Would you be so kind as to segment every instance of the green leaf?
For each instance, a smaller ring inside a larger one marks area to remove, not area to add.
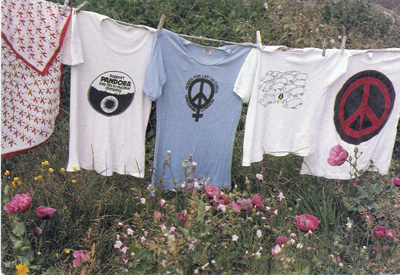
[[[13,234],[19,237],[22,237],[25,233],[26,231],[24,222],[16,222],[15,225],[15,227],[12,232],[13,232]]]

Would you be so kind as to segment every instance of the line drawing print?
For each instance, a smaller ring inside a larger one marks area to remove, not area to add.
[[[302,105],[302,101],[301,97],[304,95],[306,82],[308,75],[304,73],[297,71],[288,71],[284,72],[274,71],[270,71],[261,79],[261,83],[259,87],[259,90],[264,93],[259,103],[265,107],[270,104],[276,104],[280,105],[285,108],[295,109],[301,105]]]

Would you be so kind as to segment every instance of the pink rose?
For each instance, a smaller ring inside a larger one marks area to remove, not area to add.
[[[13,197],[9,203],[5,205],[5,210],[11,215],[12,215],[18,212],[25,212],[29,207],[31,203],[32,199],[30,193],[25,193],[27,194],[19,194]]]
[[[276,241],[279,246],[282,247],[288,242],[288,238],[281,236],[280,235],[277,239],[277,241]]]
[[[256,207],[260,210],[263,210],[264,206],[264,205],[261,200],[261,198],[259,194],[255,194],[257,195],[253,196],[252,201],[253,204],[257,206]]]
[[[339,166],[343,164],[346,160],[348,156],[348,152],[340,145],[335,145],[337,146],[332,147],[329,153],[329,157],[327,161],[328,161],[329,165],[334,166]]]
[[[186,213],[188,212],[186,210],[182,210],[181,212],[177,214],[177,218],[179,222],[183,222],[182,223],[186,221],[187,217]]]
[[[315,217],[311,215],[305,214],[302,215],[298,216],[295,217],[296,221],[296,223],[294,223],[299,229],[303,231],[307,231],[311,230],[313,233],[320,223],[320,221]]]
[[[394,230],[390,229],[386,231],[386,238],[390,239],[394,239],[396,236],[396,232]]]
[[[56,211],[57,210],[52,208],[41,206],[39,206],[36,210],[36,217],[39,219],[46,219],[51,218]]]
[[[386,228],[382,226],[376,226],[374,229],[374,233],[377,238],[385,237],[386,235]]]
[[[221,192],[217,186],[210,184],[212,185],[207,185],[205,189],[206,195],[206,196],[210,198],[214,198],[215,194],[216,193],[221,194]]]
[[[391,181],[395,186],[400,186],[400,178],[392,178]]]
[[[86,250],[81,250],[79,251],[74,251],[73,256],[75,259],[73,261],[73,267],[75,268],[79,266],[82,262],[89,261],[90,259],[90,252]]]

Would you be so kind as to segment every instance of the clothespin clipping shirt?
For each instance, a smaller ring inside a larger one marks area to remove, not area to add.
[[[322,45],[322,56],[325,57],[326,47],[327,39],[325,38],[323,38]]]
[[[343,39],[342,40],[340,50],[341,48],[341,52],[342,54],[345,48],[347,36],[343,36]]]
[[[159,37],[161,33],[161,30],[163,26],[165,19],[166,18],[165,15],[162,15],[159,22],[157,29],[157,37]]]
[[[62,9],[64,13],[65,12],[66,12],[68,7],[69,1],[70,0],[64,0],[64,4]]]
[[[79,12],[80,10],[89,4],[89,2],[87,1],[85,1],[77,7],[75,9],[75,13]]]
[[[259,45],[260,49],[262,48],[262,43],[260,31],[256,31],[256,44]]]

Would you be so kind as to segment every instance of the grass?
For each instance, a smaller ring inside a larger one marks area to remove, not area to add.
[[[152,177],[149,171],[143,179],[120,175],[105,178],[92,171],[83,170],[75,173],[62,172],[61,168],[66,167],[68,156],[69,114],[69,71],[66,67],[63,79],[61,114],[57,122],[55,131],[47,143],[29,152],[2,160],[2,201],[17,194],[31,193],[33,200],[29,209],[14,219],[2,210],[2,270],[7,274],[13,273],[18,262],[31,252],[33,258],[29,261],[32,274],[120,274],[129,266],[131,273],[166,273],[247,274],[356,273],[399,273],[400,260],[398,238],[377,238],[374,234],[375,225],[383,226],[400,234],[400,191],[390,183],[391,177],[400,177],[400,143],[395,146],[390,176],[381,176],[371,173],[362,177],[359,188],[354,187],[351,182],[327,180],[310,176],[299,176],[301,158],[291,155],[284,157],[264,156],[264,160],[249,167],[241,167],[242,145],[246,106],[238,126],[233,152],[232,177],[235,188],[224,193],[231,203],[259,194],[266,209],[253,208],[250,213],[238,213],[220,203],[211,202],[204,190],[173,194],[167,191],[160,191],[152,198],[147,189]],[[255,41],[255,30],[260,30],[264,44],[294,47],[320,47],[323,37],[329,38],[329,47],[340,47],[339,36],[348,35],[346,48],[384,48],[399,45],[400,40],[399,29],[381,15],[372,13],[366,1],[360,5],[345,1],[246,1],[232,0],[218,1],[206,0],[198,1],[156,0],[142,1],[120,0],[116,1],[90,0],[87,9],[124,21],[156,27],[161,14],[168,16],[164,27],[176,32],[239,42]],[[311,213],[322,222],[313,233],[300,231],[294,224],[295,216]],[[155,118],[153,113],[148,128],[146,148],[146,167],[152,167],[155,127]],[[10,238],[15,232],[17,221],[25,225],[24,244],[28,249],[23,253]],[[72,252],[77,250],[90,250],[91,259],[75,269],[72,265]],[[41,205],[58,209],[53,217],[47,220],[35,219],[35,209]],[[296,242],[282,247],[280,256],[272,256],[271,251],[280,235]],[[117,234],[127,250],[125,254],[115,247]],[[180,222],[175,215],[186,209],[186,222]],[[43,233],[35,238],[29,231],[35,227],[40,227]],[[18,177],[23,184],[12,188],[14,177]],[[255,175],[263,171],[263,180],[257,179]],[[161,208],[158,203],[162,198],[167,203]],[[81,2],[71,1],[70,6],[77,6]],[[280,192],[286,197],[282,200],[277,199]],[[268,3],[268,9],[264,9],[264,2]],[[50,165],[41,165],[46,160]],[[128,229],[134,230],[128,235]]]

